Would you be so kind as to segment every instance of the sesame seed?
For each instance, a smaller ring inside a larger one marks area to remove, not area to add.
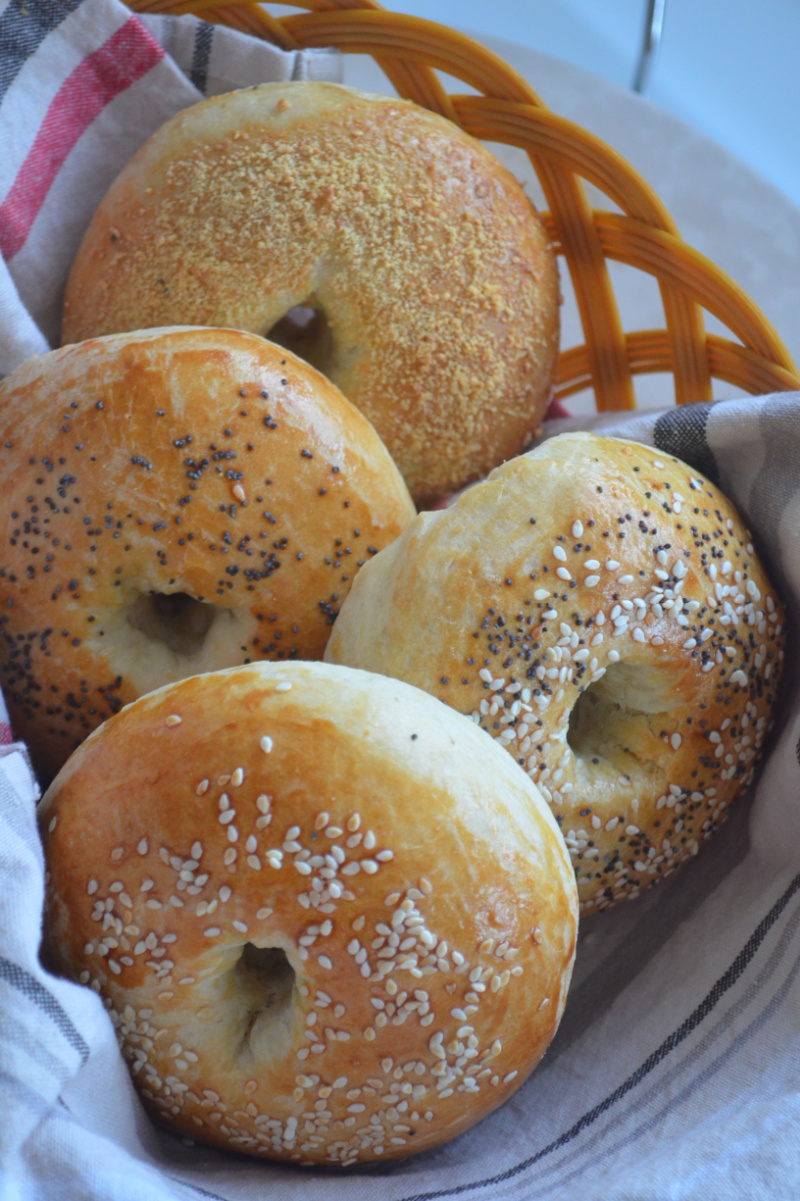
[[[169,727],[173,727],[181,724],[182,720],[181,716],[177,714],[170,714],[165,720],[165,725]]]
[[[573,523],[572,530],[572,536],[577,539],[581,537],[584,531],[583,523],[579,520],[577,520]]]
[[[99,885],[96,879],[92,878],[88,883],[87,887],[87,891],[89,895],[93,895],[98,889]]]
[[[260,749],[266,754],[270,753],[273,748],[273,741],[271,737],[265,735],[260,740]]]
[[[234,786],[240,786],[244,779],[244,772],[241,767],[237,767],[231,777],[231,784]]]
[[[321,954],[318,958],[319,965],[327,970],[331,970],[333,966],[332,962],[329,957]]]
[[[594,575],[590,575],[585,578],[584,583],[586,587],[591,588],[595,587],[600,581],[600,576],[595,574]]]
[[[565,562],[567,558],[566,552],[564,550],[560,545],[555,545],[553,548],[553,554],[555,558],[561,562]]]
[[[241,933],[247,933],[248,928],[246,924],[235,919],[232,923],[234,929]]]
[[[276,685],[275,690],[277,692],[286,692],[292,689],[292,685],[291,682],[285,681],[281,681]]]
[[[210,783],[208,779],[202,779],[198,784],[195,791],[198,796],[204,795],[207,791]]]
[[[678,750],[680,748],[682,741],[681,735],[676,732],[671,735],[670,742],[674,750]]]
[[[539,588],[534,591],[534,599],[541,601],[546,599],[550,596],[550,592],[547,589]],[[482,671],[481,674],[480,672],[481,678],[485,678]],[[487,673],[490,680],[491,678],[491,673]]]
[[[220,927],[212,926],[203,931],[206,937],[213,938],[218,936],[221,932]]]

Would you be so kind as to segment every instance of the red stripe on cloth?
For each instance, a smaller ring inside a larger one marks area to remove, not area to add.
[[[560,418],[570,418],[572,415],[559,400],[555,399],[550,402],[546,415],[546,419],[550,420]]]
[[[11,727],[9,723],[4,721],[0,721],[0,745],[10,745],[13,741],[13,735]]]
[[[50,105],[32,146],[0,210],[0,251],[7,262],[20,250],[59,170],[80,137],[110,101],[154,67],[165,55],[165,51],[136,18],[132,17],[98,49],[86,57],[63,82]]]

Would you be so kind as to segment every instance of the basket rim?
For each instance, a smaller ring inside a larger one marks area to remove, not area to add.
[[[607,142],[548,108],[524,77],[497,54],[468,35],[426,18],[383,9],[377,0],[277,0],[277,4],[306,9],[277,18],[256,3],[237,0],[125,0],[133,11],[177,16],[189,14],[254,35],[286,49],[335,48],[345,54],[370,54],[400,96],[425,106],[483,140],[516,145],[526,151],[549,206],[542,213],[556,251],[567,263],[584,332],[585,344],[561,350],[555,398],[592,388],[598,410],[636,408],[633,376],[656,370],[673,373],[676,404],[712,399],[712,378],[723,379],[750,393],[800,388],[800,372],[775,328],[745,291],[707,257],[684,240],[665,205],[640,173]],[[624,331],[606,261],[622,261],[655,277],[661,291],[666,327],[660,334],[663,345],[653,361],[643,351],[648,339]],[[590,207],[583,180],[597,187],[622,210],[622,215]],[[705,332],[704,309],[717,318],[735,335],[736,341]],[[477,90],[477,95],[448,93],[437,72]]]

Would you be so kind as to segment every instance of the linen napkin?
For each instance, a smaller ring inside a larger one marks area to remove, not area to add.
[[[145,140],[172,115],[208,96],[262,82],[312,79],[341,80],[341,55],[329,49],[287,52],[250,37],[188,17],[134,16],[119,0],[0,0],[0,355],[0,377],[31,355],[58,346],[62,300],[68,272],[88,223],[113,179]]]

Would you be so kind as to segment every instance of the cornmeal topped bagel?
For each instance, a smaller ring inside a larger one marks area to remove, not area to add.
[[[184,680],[138,700],[88,738],[57,777],[39,808],[48,870],[44,955],[49,965],[101,993],[149,1113],[175,1130],[233,1150],[306,1163],[339,1164],[398,1158],[440,1144],[492,1111],[524,1081],[553,1037],[565,1003],[575,949],[578,903],[569,858],[549,810],[526,775],[463,718],[401,682],[317,663],[259,664]]]
[[[215,97],[178,114],[150,139],[113,183],[89,227],[71,272],[65,300],[63,342],[127,329],[176,324],[230,325],[282,340],[324,372],[368,417],[390,450],[417,502],[429,504],[481,475],[526,446],[548,402],[558,345],[558,285],[555,259],[538,216],[515,179],[486,148],[451,123],[411,103],[323,83],[272,84]],[[287,316],[300,305],[311,325],[293,327]]]
[[[16,734],[30,743],[36,766],[51,775],[86,734],[124,704],[168,681],[258,658],[321,658],[334,616],[360,565],[398,534],[415,513],[406,488],[387,452],[365,418],[310,366],[261,338],[232,330],[172,329],[97,338],[32,359],[0,382],[0,679]]]
[[[783,612],[740,518],[719,490],[687,465],[649,446],[573,433],[549,440],[532,453],[507,463],[441,513],[421,515],[361,576],[336,622],[326,659],[395,676],[425,689],[471,718],[509,750],[540,787],[562,828],[576,870],[582,909],[587,912],[633,896],[693,853],[724,817],[733,798],[749,782],[772,719],[783,659]]]

